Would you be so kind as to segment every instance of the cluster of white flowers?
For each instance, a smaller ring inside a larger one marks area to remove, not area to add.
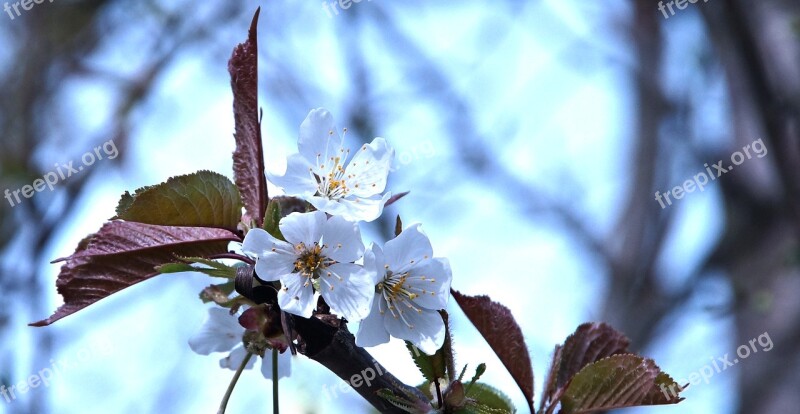
[[[351,157],[350,149],[343,147],[343,137],[336,131],[332,115],[325,109],[313,109],[301,125],[297,153],[288,157],[286,172],[280,176],[268,174],[269,180],[289,195],[305,200],[316,208],[314,212],[289,214],[280,221],[279,228],[286,241],[280,240],[261,229],[250,229],[243,241],[242,252],[256,259],[255,271],[261,280],[281,282],[278,303],[283,311],[303,317],[311,317],[316,304],[315,293],[319,293],[332,310],[351,321],[362,321],[355,339],[358,346],[373,346],[388,342],[391,336],[410,341],[425,353],[433,354],[442,346],[445,335],[444,321],[438,311],[447,307],[452,275],[447,259],[434,257],[431,243],[418,224],[410,226],[382,248],[373,243],[365,249],[358,222],[375,220],[382,214],[384,206],[391,194],[384,192],[395,152],[383,138],[375,138],[370,144],[364,145]],[[232,348],[236,341],[241,342],[241,328],[233,333],[234,318],[211,313],[204,330],[190,341],[194,350],[201,353]],[[213,332],[226,339],[224,346],[204,344],[214,338]]]

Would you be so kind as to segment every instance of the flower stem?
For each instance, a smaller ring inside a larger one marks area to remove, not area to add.
[[[272,354],[272,369],[273,391],[273,414],[279,414],[279,388],[278,365],[278,350],[273,347]]]
[[[226,408],[231,395],[236,384],[243,371],[247,365],[253,354],[248,352],[248,353],[238,368],[233,377],[228,387],[218,410],[218,414],[225,414]]]

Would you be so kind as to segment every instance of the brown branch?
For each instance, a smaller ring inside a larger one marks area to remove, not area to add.
[[[347,330],[346,322],[328,315],[321,315],[324,321],[317,317],[307,318],[293,317],[295,330],[301,337],[298,350],[307,357],[321,364],[345,381],[360,395],[381,413],[405,413],[376,394],[380,389],[387,389],[401,397],[412,395],[423,401],[429,400],[419,390],[403,383],[388,371],[365,350],[355,344],[355,337]]]

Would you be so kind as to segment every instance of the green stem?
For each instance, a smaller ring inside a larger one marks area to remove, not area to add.
[[[273,414],[279,414],[279,389],[278,366],[278,350],[273,347],[272,354],[272,363],[273,397]]]
[[[252,353],[248,353],[235,373],[227,389],[220,406],[217,414],[225,414],[226,408],[231,395],[236,384],[238,380],[249,361],[253,355]]]

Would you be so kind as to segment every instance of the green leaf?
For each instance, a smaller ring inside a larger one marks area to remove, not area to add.
[[[413,361],[426,380],[432,382],[440,378],[445,378],[446,374],[446,363],[444,357],[444,353],[441,348],[433,355],[428,355],[420,350],[409,341],[405,341],[407,349],[408,349]]]
[[[628,353],[629,339],[606,323],[583,323],[565,341],[563,345],[556,346],[546,380],[540,404],[540,412],[546,404],[554,404],[557,397],[563,394],[564,389],[578,372],[587,365],[612,355],[624,353]]]
[[[168,226],[189,226],[222,228],[235,231],[241,218],[242,204],[238,189],[228,178],[220,174],[208,171],[200,171],[196,173],[171,178],[164,183],[140,188],[132,195],[127,192],[122,196],[117,208],[117,218],[128,221]]]
[[[189,263],[170,263],[159,266],[155,269],[163,274],[185,272],[199,272],[214,277],[218,277],[230,279],[235,279],[236,275],[236,268],[214,260],[197,257],[178,257],[182,260]],[[201,264],[209,267],[200,267],[192,266],[191,263]]]
[[[561,388],[567,384],[569,380],[585,366],[591,363],[615,354],[628,353],[629,339],[624,335],[606,323],[584,323],[578,327],[574,333],[567,338],[561,351],[561,356],[556,383],[556,388]]]
[[[439,379],[451,380],[455,377],[453,358],[451,337],[448,317],[446,311],[440,311],[445,324],[445,340],[441,348],[433,355],[428,355],[420,350],[410,342],[406,340],[406,346],[409,351],[414,362],[427,381],[433,382]]]
[[[516,412],[514,405],[506,395],[497,389],[483,383],[475,383],[468,391],[466,395],[472,401],[465,407],[454,412],[457,414],[503,414]]]
[[[280,200],[273,198],[268,204],[264,220],[263,229],[275,238],[286,241],[279,227],[279,223],[281,218],[281,211]]]
[[[588,365],[573,377],[560,401],[563,413],[568,414],[588,413],[626,407],[652,405],[675,404],[683,400],[679,395],[673,396],[669,394],[669,389],[673,387],[678,395],[682,388],[670,377],[661,371],[653,360],[630,354],[617,354]]]
[[[164,274],[176,273],[185,272],[193,272],[198,270],[187,263],[168,263],[156,267],[156,269],[159,273]]]
[[[468,384],[466,389],[469,391],[470,387],[478,381],[481,376],[485,373],[486,369],[486,364],[484,363],[480,363],[482,364],[479,364],[474,375]],[[461,376],[463,376],[464,372],[464,370],[462,370]],[[466,370],[466,365],[465,368]]]
[[[407,395],[403,397],[395,395],[393,391],[387,388],[384,388],[377,391],[378,396],[386,400],[393,405],[407,413],[414,414],[429,414],[431,406],[426,402],[417,400],[414,395]]]

